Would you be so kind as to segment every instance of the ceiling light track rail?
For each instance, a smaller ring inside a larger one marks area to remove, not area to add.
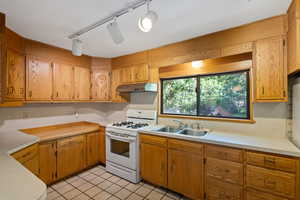
[[[73,39],[78,37],[100,26],[115,19],[132,11],[146,4],[151,2],[153,0],[142,0],[138,1],[129,6],[118,11],[105,18],[98,21],[68,36],[69,39]]]

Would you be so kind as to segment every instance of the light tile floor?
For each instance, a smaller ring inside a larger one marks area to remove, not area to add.
[[[61,181],[50,186],[49,186],[47,190],[48,194],[47,200],[115,200],[171,200],[175,200],[188,199],[178,194],[170,191],[163,188],[153,186],[153,185],[143,182],[136,184],[131,183],[127,181],[105,171],[105,168],[100,165],[93,168],[74,176]]]

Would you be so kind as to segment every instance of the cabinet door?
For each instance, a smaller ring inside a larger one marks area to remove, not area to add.
[[[82,136],[77,136],[60,140],[57,141],[57,169],[58,177],[59,179],[75,173],[81,170],[85,167],[85,136],[81,135]]]
[[[147,82],[149,79],[149,69],[148,64],[141,64],[139,65],[135,65],[133,68],[133,81],[136,82]]]
[[[126,98],[120,95],[120,94],[117,90],[117,88],[120,84],[120,78],[121,70],[119,69],[114,69],[113,71],[112,69],[111,86],[111,100],[114,102],[127,102]]]
[[[100,148],[99,158],[100,162],[104,164],[106,163],[106,150],[105,135],[105,129],[106,128],[102,127],[99,134],[99,150]]]
[[[86,140],[87,146],[86,151],[87,149],[87,166],[91,166],[97,164],[99,161],[99,149],[100,151],[99,145],[100,141],[99,136],[99,132],[93,132],[95,133],[90,133],[86,135]]]
[[[121,67],[120,74],[120,80],[121,84],[130,84],[134,82],[134,78],[133,67],[123,67],[122,69]]]
[[[91,88],[92,94],[92,100],[107,101],[110,99],[110,72],[105,70],[98,70],[92,72],[92,90]]]
[[[47,101],[52,99],[52,70],[51,63],[47,61],[30,57],[27,60],[27,74],[26,78],[27,82],[26,98],[27,100],[38,101]]]
[[[140,159],[141,175],[142,179],[143,179],[157,185],[166,187],[167,185],[167,148],[159,146],[143,143],[140,146]]]
[[[281,36],[275,37],[256,41],[256,45],[254,61],[254,73],[256,90],[255,93],[255,98],[258,102],[259,100],[266,101],[285,101],[287,97],[287,69],[285,58],[285,39]]]
[[[76,67],[74,68],[75,76],[75,100],[90,100],[91,80],[90,82],[91,74],[90,69],[85,68],[81,67]]]
[[[47,184],[49,184],[53,182],[57,179],[57,163],[56,154],[57,150],[56,141],[52,141],[54,142],[41,143],[39,146],[39,162],[40,170],[39,177]]]
[[[168,188],[172,190],[182,194],[193,199],[203,199],[203,173],[204,175],[203,168],[203,156],[187,152],[172,150],[168,149]]]
[[[53,80],[54,86],[54,100],[72,100],[74,97],[74,67],[71,65],[56,63],[54,63],[54,67],[53,71],[54,71],[53,75],[54,81]]]
[[[6,73],[6,90],[5,97],[9,99],[18,100],[23,100],[25,97],[25,56],[22,55],[14,51],[10,50],[7,51]]]

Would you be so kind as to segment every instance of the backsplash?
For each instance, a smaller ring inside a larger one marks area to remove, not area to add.
[[[133,93],[131,96],[131,104],[121,103],[75,103],[53,104],[28,104],[23,107],[11,108],[0,108],[0,130],[27,128],[76,121],[88,120],[105,124],[116,121],[125,120],[126,116],[125,116],[127,109],[146,109],[155,110],[157,107],[157,93]],[[182,120],[189,124],[200,122],[202,125],[215,131],[237,132],[244,134],[257,134],[262,136],[281,137],[285,137],[289,128],[289,111],[288,107],[291,103],[258,103],[254,105],[254,118],[257,123],[251,124],[235,123],[200,120]],[[161,124],[176,125],[172,118],[158,118],[158,123]],[[74,114],[78,112],[78,117]]]

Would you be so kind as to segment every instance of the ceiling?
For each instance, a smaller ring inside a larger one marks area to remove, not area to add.
[[[137,25],[138,17],[146,13],[146,8],[142,7],[118,19],[119,26],[124,36],[125,40],[122,44],[118,45],[114,44],[109,35],[105,25],[100,27],[81,36],[80,39],[84,42],[83,51],[87,55],[103,57],[114,57],[128,54],[180,41],[240,25],[266,18],[282,14],[286,12],[291,0],[185,0],[153,0],[151,4],[151,9],[156,11],[159,15],[159,19],[152,31],[148,33],[144,33],[139,30]],[[133,0],[29,0],[0,0],[0,12],[7,14],[7,26],[24,37],[67,49],[71,49],[72,43],[67,36],[86,26],[91,24],[109,15],[135,1]]]

